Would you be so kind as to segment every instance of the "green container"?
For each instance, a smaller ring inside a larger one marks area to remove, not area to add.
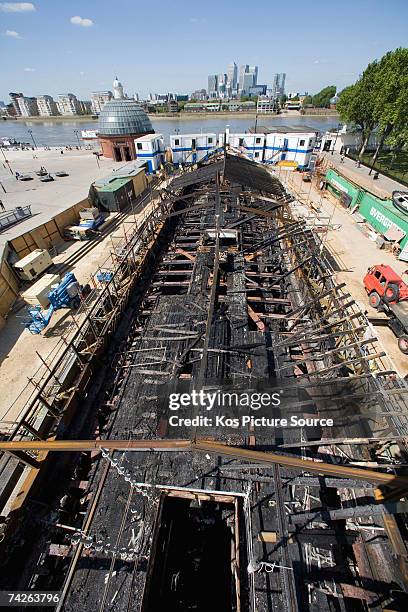
[[[325,178],[327,182],[328,189],[351,208],[358,202],[358,212],[378,233],[385,234],[390,228],[395,227],[401,230],[406,234],[400,242],[401,248],[404,248],[408,241],[408,215],[404,214],[394,207],[392,200],[383,200],[371,193],[351,182],[331,168],[327,172]]]
[[[348,195],[349,205],[351,207],[354,205],[361,190],[361,189],[356,186],[352,183],[348,181],[342,176],[330,168],[327,172],[325,177],[329,188],[331,192],[335,195],[340,198],[344,194]]]

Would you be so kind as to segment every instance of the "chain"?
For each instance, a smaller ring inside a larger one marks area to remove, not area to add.
[[[123,477],[126,482],[130,483],[136,493],[140,493],[148,501],[156,505],[158,504],[159,492],[155,486],[149,483],[140,483],[133,477],[131,472],[121,465],[119,463],[118,459],[112,457],[106,449],[102,448],[101,451],[103,457],[108,460],[112,467],[115,469],[119,476]],[[127,453],[123,453],[122,461],[124,459]]]

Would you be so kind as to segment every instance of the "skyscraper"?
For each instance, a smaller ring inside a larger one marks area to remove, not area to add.
[[[252,86],[256,86],[257,85],[258,71],[258,66],[249,66],[249,71],[248,69],[249,74],[252,74],[253,80]]]
[[[217,80],[218,80],[217,85],[217,91],[220,98],[224,98],[226,97],[227,89],[227,74],[223,73],[222,73],[218,75]]]
[[[237,88],[238,72],[238,68],[236,63],[235,62],[231,62],[228,67],[227,74],[227,79],[228,87],[234,90]]]
[[[244,86],[244,78],[245,72],[246,74],[249,69],[249,65],[241,65],[240,69],[239,82],[239,89],[241,92]]]
[[[251,87],[253,87],[257,85],[258,70],[258,66],[243,65],[240,70],[240,74],[239,85],[240,95],[244,95],[248,93]]]
[[[275,98],[280,98],[284,95],[285,91],[285,85],[286,73],[278,73],[274,75],[274,76],[272,84],[272,97]]]
[[[208,78],[208,94],[209,98],[216,98],[218,94],[218,79],[217,75],[209,75]]]

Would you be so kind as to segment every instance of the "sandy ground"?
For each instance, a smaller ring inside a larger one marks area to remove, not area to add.
[[[74,333],[83,315],[64,309],[56,312],[47,328],[39,335],[32,335],[24,327],[25,307],[10,314],[6,325],[0,332],[0,401],[0,431],[8,431],[21,413],[22,408],[35,389],[29,378],[40,381],[40,375],[47,372],[41,360],[47,358],[47,362],[56,358],[64,347],[61,336],[69,337]],[[99,267],[111,267],[110,251],[123,240],[124,234],[130,232],[135,221],[139,222],[150,210],[153,205],[149,203],[138,215],[128,214],[124,223],[99,243],[82,259],[74,266],[73,271],[81,284],[89,283],[92,275],[96,273]],[[53,259],[55,263],[62,263],[85,243],[75,242],[62,247],[62,251]]]
[[[292,172],[286,178],[289,189],[292,183],[297,191],[301,193],[301,200],[306,201],[311,200],[315,206],[321,207],[321,215],[330,218],[330,224],[336,228],[328,232],[326,242],[328,249],[335,255],[344,269],[336,274],[337,281],[346,283],[348,291],[359,304],[363,310],[367,310],[368,316],[379,316],[377,312],[369,305],[368,298],[363,285],[363,278],[368,268],[375,264],[389,264],[400,276],[406,271],[407,264],[398,260],[391,253],[377,248],[376,244],[362,233],[361,226],[350,213],[339,204],[335,198],[331,196],[323,197],[321,192],[312,187],[310,183],[302,183],[301,173]],[[399,351],[396,337],[388,327],[375,326],[375,333],[383,349],[389,356],[400,375],[404,376],[408,374],[408,358]]]

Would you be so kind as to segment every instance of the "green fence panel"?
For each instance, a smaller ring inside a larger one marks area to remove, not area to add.
[[[355,185],[344,177],[331,168],[327,172],[325,177],[329,190],[339,198],[344,199],[344,194],[351,199],[350,207],[354,205],[358,197],[360,201],[358,212],[378,233],[385,234],[392,226],[405,232],[406,236],[401,240],[400,245],[403,249],[408,240],[408,216],[396,209],[393,204],[392,200],[382,200],[371,193]]]

